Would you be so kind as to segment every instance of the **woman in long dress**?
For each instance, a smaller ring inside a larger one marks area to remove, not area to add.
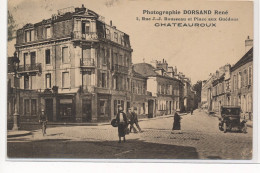
[[[122,107],[120,105],[119,109],[116,119],[118,125],[118,129],[119,143],[121,143],[121,137],[123,137],[124,142],[126,141],[125,138],[125,131],[127,124],[127,119],[126,115],[123,111]]]
[[[179,114],[176,112],[175,111],[174,118],[174,119],[172,131],[173,132],[177,131],[177,132],[181,133],[181,126],[180,122],[181,118]]]

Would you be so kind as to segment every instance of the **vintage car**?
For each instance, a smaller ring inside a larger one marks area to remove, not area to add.
[[[246,120],[244,119],[242,120],[240,116],[241,112],[241,108],[237,106],[222,106],[221,109],[221,118],[219,118],[220,122],[219,123],[219,130],[224,131],[225,134],[227,131],[231,131],[232,129],[236,129],[240,131],[240,132],[247,133],[247,127]]]

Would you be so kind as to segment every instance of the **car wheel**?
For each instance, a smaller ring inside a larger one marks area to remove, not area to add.
[[[244,123],[242,131],[243,133],[247,133],[247,125],[248,124]]]
[[[223,130],[225,134],[227,131],[227,127],[226,123],[223,123]]]

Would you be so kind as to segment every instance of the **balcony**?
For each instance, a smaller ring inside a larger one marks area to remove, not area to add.
[[[113,70],[114,72],[128,74],[128,67],[123,66],[116,64],[114,65],[113,66]]]
[[[86,58],[82,58],[80,62],[80,66],[83,67],[89,67],[94,68],[95,67],[95,63],[94,59]]]
[[[18,72],[19,73],[34,73],[32,72],[39,73],[37,72],[41,73],[42,70],[41,63],[36,63],[34,64],[29,64],[23,65],[19,65]]]

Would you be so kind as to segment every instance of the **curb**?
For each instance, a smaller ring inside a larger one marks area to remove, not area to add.
[[[28,133],[14,134],[9,134],[8,133],[7,138],[18,137],[30,135],[32,135],[32,132],[26,132]]]

